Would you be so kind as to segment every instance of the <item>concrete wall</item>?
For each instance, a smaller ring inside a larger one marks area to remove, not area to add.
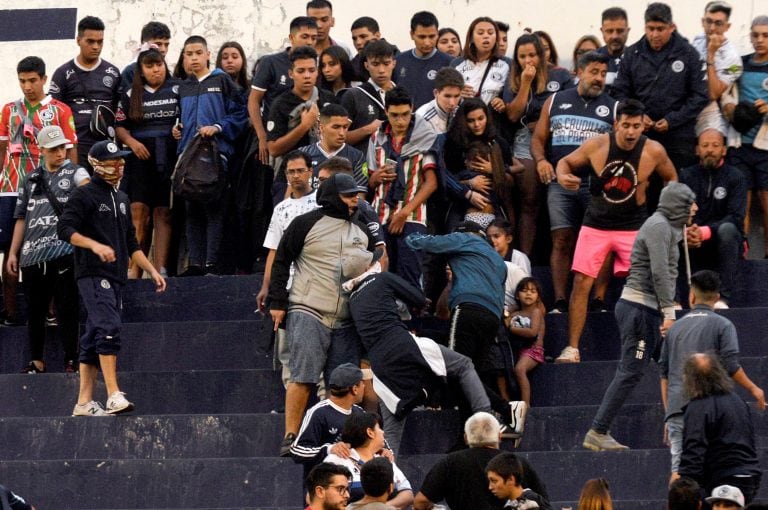
[[[305,0],[98,0],[30,0],[22,5],[10,5],[10,1],[4,3],[5,8],[47,8],[78,7],[78,19],[87,14],[100,16],[107,25],[104,58],[121,67],[131,61],[133,49],[138,45],[140,27],[149,20],[162,21],[171,27],[173,38],[168,60],[172,65],[179,53],[181,44],[188,35],[197,34],[207,37],[213,53],[225,40],[237,40],[244,46],[252,63],[257,57],[281,48],[287,39],[289,19],[304,13]],[[560,0],[422,0],[414,3],[401,0],[334,0],[336,26],[331,35],[350,44],[349,27],[355,18],[366,15],[377,19],[386,38],[403,49],[412,46],[408,36],[410,15],[417,10],[430,10],[436,13],[442,26],[452,26],[462,35],[472,19],[483,14],[510,23],[510,47],[516,35],[525,27],[545,30],[552,34],[559,52],[564,58],[562,64],[567,65],[574,43],[583,34],[594,34],[599,37],[600,12],[611,5],[621,5],[628,11],[631,29],[630,41],[635,41],[642,35],[645,0],[577,0],[568,2]],[[28,55],[38,55],[46,61],[51,76],[55,68],[78,52],[73,41],[54,41],[0,42],[0,101],[5,102],[19,97],[15,68],[17,61]],[[730,36],[746,54],[750,49],[748,34],[750,19],[759,14],[768,14],[768,0],[731,0],[734,7]],[[690,38],[701,30],[700,20],[705,0],[669,0],[680,32]]]

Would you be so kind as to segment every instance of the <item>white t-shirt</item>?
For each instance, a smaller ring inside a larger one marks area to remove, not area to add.
[[[319,206],[316,202],[316,191],[297,199],[289,198],[284,200],[277,205],[274,209],[263,245],[265,248],[277,250],[280,242],[285,231],[293,220],[298,216],[319,208]],[[291,264],[289,271],[289,279],[286,288],[291,289],[292,279],[295,269],[294,264]]]
[[[519,282],[524,278],[530,276],[530,273],[526,271],[518,265],[512,262],[504,261],[507,269],[507,276],[505,282],[505,308],[508,308],[515,303],[515,291]]]
[[[509,64],[503,59],[499,59],[494,62],[492,67],[489,71],[484,82],[482,82],[482,89],[479,97],[487,104],[493,99],[501,96],[509,74],[510,70]],[[462,75],[466,84],[472,86],[477,91],[481,84],[483,77],[488,66],[489,60],[480,63],[476,63],[466,59],[463,59],[454,66]]]
[[[731,40],[726,40],[716,52],[714,60],[717,76],[724,83],[731,85],[743,74],[743,64],[738,50]],[[723,117],[717,101],[712,101],[702,110],[697,119],[696,130],[697,135],[707,129],[719,129],[723,134],[727,133],[727,123]],[[700,34],[695,37],[691,43],[697,50],[702,60],[702,64],[706,77],[707,43],[706,34]]]

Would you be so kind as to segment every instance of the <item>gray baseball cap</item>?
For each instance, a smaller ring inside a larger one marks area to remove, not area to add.
[[[42,128],[39,132],[37,138],[38,145],[39,147],[48,149],[71,143],[71,141],[67,139],[61,127],[54,125],[50,125]]]

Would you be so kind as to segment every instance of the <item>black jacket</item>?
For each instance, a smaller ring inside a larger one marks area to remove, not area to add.
[[[696,202],[699,208],[693,221],[700,226],[709,226],[715,239],[718,226],[725,222],[734,224],[743,235],[743,225],[746,209],[747,187],[741,174],[737,169],[726,164],[711,170],[698,164],[681,170],[679,174],[679,181],[689,186],[696,195]]]
[[[645,105],[646,113],[655,121],[666,119],[669,124],[669,130],[665,133],[648,132],[649,136],[667,146],[693,142],[696,139],[694,129],[697,116],[708,102],[708,94],[703,65],[697,50],[675,31],[663,50],[663,60],[654,59],[655,54],[644,36],[637,42],[625,50],[616,79],[613,85],[614,97],[621,99],[631,98],[639,100]]]
[[[77,279],[85,277],[102,277],[116,283],[124,284],[127,278],[128,260],[132,254],[140,249],[137,242],[131,216],[129,199],[125,193],[114,188],[95,174],[89,183],[74,190],[67,203],[57,225],[58,238],[71,243],[72,234],[78,233],[110,247],[115,251],[116,261],[108,263],[102,261],[91,250],[75,247],[75,275]]]
[[[721,480],[732,475],[757,475],[761,473],[755,446],[755,432],[748,405],[736,394],[732,392],[727,394],[715,395],[703,398],[691,400],[685,409],[684,417],[683,449],[678,473],[682,476],[693,478],[704,488],[711,489]]]

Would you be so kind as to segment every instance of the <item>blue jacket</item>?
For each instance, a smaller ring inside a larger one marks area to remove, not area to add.
[[[182,137],[179,142],[177,152],[180,154],[195,135],[200,127],[216,125],[221,131],[216,137],[220,153],[228,159],[234,152],[233,143],[247,124],[248,120],[247,109],[242,100],[243,96],[239,88],[229,76],[220,69],[216,68],[200,82],[194,75],[181,83],[179,90],[182,131]]]
[[[507,273],[506,265],[501,257],[487,241],[477,235],[465,233],[453,233],[448,235],[436,236],[412,234],[406,238],[407,245],[415,250],[423,250],[430,253],[439,253],[447,255],[453,276],[449,304],[451,309],[462,303],[472,303],[483,307],[500,318],[503,312],[504,300],[504,285]]]
[[[625,50],[613,88],[613,94],[618,100],[629,98],[640,100],[645,106],[647,114],[655,121],[666,119],[670,129],[665,133],[648,132],[649,137],[660,141],[665,147],[692,143],[696,139],[694,129],[697,116],[709,101],[703,65],[697,50],[675,31],[667,44],[661,51],[663,60],[655,59],[656,54],[650,47],[645,36]]]

